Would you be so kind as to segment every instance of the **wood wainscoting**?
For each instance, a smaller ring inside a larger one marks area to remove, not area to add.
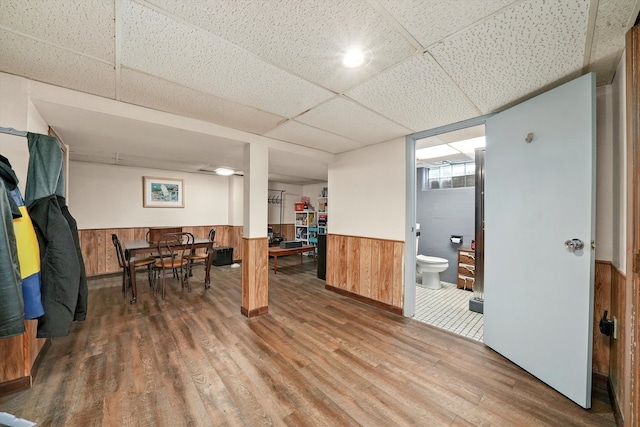
[[[20,335],[12,337],[0,339],[0,396],[30,388],[33,382],[36,366],[36,361],[39,355],[44,353],[43,349],[49,340],[41,338],[36,338],[37,330],[37,320],[25,320],[25,326],[26,332]]]
[[[404,241],[399,241],[332,234],[328,234],[327,238],[326,277],[326,288],[355,298],[367,303],[378,306],[398,314],[402,314],[404,287],[403,279],[404,275]]]
[[[117,228],[83,229],[79,230],[80,243],[86,270],[88,276],[107,274],[120,272],[113,244],[111,238],[111,234],[117,234],[120,241],[133,240],[144,240],[149,227],[136,227],[134,228]],[[242,254],[242,226],[215,225],[207,226],[183,226],[181,230],[191,233],[200,238],[207,238],[210,229],[216,228],[216,247],[233,247],[234,260],[241,260]]]
[[[607,319],[612,319],[613,315],[613,310],[611,305],[612,277],[613,268],[610,261],[602,261],[596,260],[595,264],[594,285],[594,303],[593,326],[593,346],[592,369],[595,373],[602,374],[605,378],[609,375],[610,363],[610,350],[612,338],[601,333],[599,329],[599,323],[605,310],[608,311]]]
[[[629,379],[625,358],[625,345],[627,334],[627,328],[624,321],[627,304],[625,286],[626,288],[626,279],[625,274],[612,265],[611,270],[611,309],[610,318],[616,317],[619,321],[618,324],[617,339],[611,339],[610,356],[609,379],[610,392],[612,395],[612,404],[618,425],[622,425],[623,405],[625,401],[625,378]]]

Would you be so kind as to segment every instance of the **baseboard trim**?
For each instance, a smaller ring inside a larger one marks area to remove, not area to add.
[[[398,315],[403,315],[403,311],[402,308],[393,306],[389,304],[385,303],[354,293],[338,288],[329,285],[325,285],[325,289],[348,297],[364,303],[384,310]]]
[[[257,308],[255,309],[249,310],[244,307],[241,307],[241,314],[242,314],[247,317],[250,318],[266,314],[268,314],[268,306],[264,306],[264,307]]]
[[[32,376],[25,376],[12,380],[4,382],[0,384],[0,397],[4,396],[31,388],[32,382]]]

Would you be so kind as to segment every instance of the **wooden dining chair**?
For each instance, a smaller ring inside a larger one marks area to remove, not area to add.
[[[161,256],[155,260],[154,269],[157,274],[157,279],[160,283],[162,291],[162,299],[165,299],[165,272],[170,269],[173,275],[177,277],[181,282],[182,290],[186,287],[190,293],[191,289],[188,277],[188,266],[189,261],[187,256],[193,252],[193,235],[190,233],[182,232],[180,233],[168,233],[163,235],[158,239],[157,246],[158,254]]]
[[[188,272],[190,278],[192,275],[192,270],[194,265],[198,263],[202,263],[206,269],[209,256],[211,256],[212,249],[215,242],[215,236],[216,230],[211,228],[208,235],[208,239],[211,243],[210,247],[206,248],[205,252],[195,252],[186,256],[189,261],[188,266]],[[193,235],[190,236],[193,238]]]
[[[153,289],[154,285],[154,276],[152,267],[155,262],[155,258],[136,259],[134,263],[134,271],[129,271],[129,265],[126,259],[120,242],[116,234],[112,234],[112,241],[114,245],[119,266],[122,270],[122,289],[123,297],[126,297],[127,289],[131,287],[131,275],[135,273],[135,268],[146,266],[150,285]]]

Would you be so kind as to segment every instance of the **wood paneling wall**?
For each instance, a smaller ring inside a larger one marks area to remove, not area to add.
[[[619,320],[618,324],[617,339],[611,339],[609,377],[611,386],[614,397],[614,412],[620,415],[624,413],[622,406],[625,401],[625,378],[628,377],[626,373],[627,368],[625,365],[625,345],[627,333],[627,328],[624,321],[627,303],[625,290],[626,282],[625,274],[612,266],[611,269],[611,318],[615,317]]]
[[[282,224],[282,236],[286,240],[295,240],[295,225],[293,224]],[[272,228],[275,234],[280,233],[280,224],[267,224],[269,225],[267,226]]]
[[[120,241],[133,240],[144,240],[148,227],[142,228],[124,228],[90,229],[79,230],[80,243],[86,270],[88,276],[120,272],[110,234],[117,234]],[[216,247],[233,247],[234,260],[240,260],[242,256],[242,226],[212,225],[210,226],[182,226],[183,231],[190,232],[196,237],[206,238],[211,228],[216,228]]]
[[[242,301],[241,312],[248,317],[252,317],[268,313],[268,267],[269,263],[268,248],[268,238],[244,238],[243,248],[242,277]]]
[[[626,306],[628,329],[629,344],[625,351],[629,354],[629,366],[625,366],[624,381],[629,387],[628,395],[622,402],[627,424],[636,426],[640,426],[640,272],[640,197],[640,24],[636,23],[627,33],[625,42],[626,50],[626,112],[627,134],[627,231],[629,238],[627,242],[627,255],[626,288],[630,293]]]
[[[32,383],[33,369],[36,359],[47,341],[46,339],[36,338],[37,330],[37,320],[25,320],[26,332],[18,336],[0,339],[0,396],[4,394],[25,389],[30,387]]]
[[[326,264],[327,268],[326,281],[329,289],[334,288],[348,295],[363,297],[363,301],[373,303],[378,302],[397,309],[392,311],[401,312],[403,305],[403,293],[404,289],[403,276],[404,242],[398,241],[332,234],[327,235],[327,253]]]
[[[599,322],[605,310],[608,311],[607,319],[612,319],[613,316],[611,303],[612,265],[610,261],[595,261],[594,295],[593,344],[592,370],[603,375],[605,377],[609,375],[610,361],[610,350],[612,338],[606,336],[599,331]]]

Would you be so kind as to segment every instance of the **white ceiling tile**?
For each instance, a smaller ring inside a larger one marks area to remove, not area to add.
[[[277,123],[285,118],[275,115],[244,105],[189,88],[161,79],[129,69],[123,67],[120,80],[122,101],[184,116],[194,118],[253,133],[261,134],[275,128]]]
[[[458,0],[378,0],[389,13],[402,24],[405,29],[425,48],[434,43],[466,27],[516,1],[517,0],[486,0],[480,1]]]
[[[362,0],[333,0],[313,1],[309,0],[247,1],[230,0],[211,2],[188,2],[172,0],[151,0],[150,2],[223,38],[291,72],[322,86],[340,93],[415,53],[415,49],[389,21],[367,2]],[[341,66],[340,53],[353,44],[360,44],[372,50],[374,57],[368,66],[358,70],[348,70]]]
[[[113,63],[115,62],[114,47],[115,34],[114,11],[114,2],[106,0],[62,0],[54,1],[32,0],[3,0],[0,4],[0,25],[15,31],[79,52]]]
[[[264,136],[329,152],[335,154],[363,147],[363,144],[347,138],[294,121],[289,121],[268,132]]]
[[[633,25],[636,15],[625,13],[625,11],[634,10],[638,10],[637,0],[600,0],[598,4],[597,17],[594,34],[590,59],[590,65],[597,74],[597,84],[609,84],[612,80],[620,58],[625,46],[625,34],[628,30]],[[617,60],[606,60],[613,57]]]
[[[36,80],[84,92],[111,98],[115,97],[115,71],[113,66],[100,61],[76,54],[64,49],[57,48],[11,32],[0,30],[0,71],[24,76]]]
[[[586,36],[589,11],[589,1],[559,1],[529,0],[521,3],[443,41],[432,46],[429,51],[444,69],[480,109],[484,113],[492,112],[508,104],[525,97],[547,86],[578,75],[583,65],[584,57],[584,45]]]
[[[340,97],[329,101],[300,116],[296,120],[321,129],[326,129],[343,136],[363,143],[367,145],[374,144],[410,134],[410,130],[369,110],[350,100]]]
[[[346,93],[346,95],[415,132],[426,130],[481,115],[479,111],[471,105],[461,92],[442,71],[429,55],[412,58]]]
[[[292,117],[331,97],[332,93],[278,68],[262,61],[254,55],[202,30],[183,24],[135,3],[125,0],[123,38],[123,65],[151,74],[237,102],[286,117]]]

